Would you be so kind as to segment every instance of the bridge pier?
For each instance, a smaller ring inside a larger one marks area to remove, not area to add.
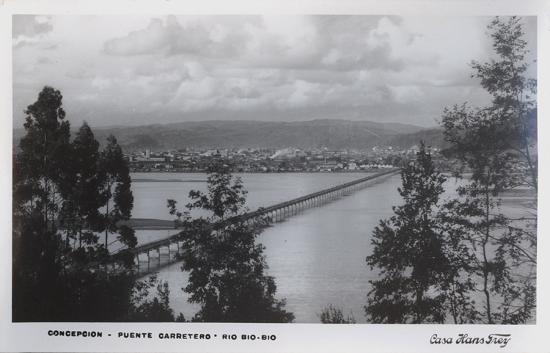
[[[160,247],[157,247],[156,250],[157,250],[158,258],[158,267],[162,266],[161,265],[161,256]]]
[[[168,246],[169,253],[168,256],[169,261],[176,257],[177,253],[178,246],[177,243],[170,243]]]

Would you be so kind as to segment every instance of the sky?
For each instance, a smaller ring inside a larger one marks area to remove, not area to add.
[[[60,89],[69,121],[75,127],[86,121],[92,126],[119,126],[207,120],[250,120],[291,121],[319,119],[340,119],[406,123],[429,127],[437,125],[444,107],[467,102],[475,106],[488,104],[488,96],[472,75],[471,60],[486,61],[492,57],[492,44],[486,27],[492,18],[485,17],[313,16],[167,16],[161,17],[56,15],[50,16],[13,15],[13,90],[14,128],[21,127],[25,119],[24,109],[35,101],[40,90],[46,85]],[[536,56],[536,18],[523,18],[532,61]],[[529,68],[530,75],[536,75],[536,64]]]

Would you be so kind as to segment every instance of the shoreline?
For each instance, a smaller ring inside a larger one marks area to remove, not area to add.
[[[174,220],[157,219],[151,218],[152,219],[146,218],[132,218],[127,221],[121,221],[120,224],[128,226],[135,230],[169,230],[173,229],[175,231],[177,230],[174,226]]]
[[[372,173],[387,169],[395,169],[393,168],[379,168],[381,169],[357,170],[351,171],[347,170],[331,171],[276,171],[269,172],[259,171],[235,171],[231,173],[235,174],[300,174],[298,173],[305,174],[349,174]],[[134,170],[129,173],[159,173],[174,174],[178,173],[193,174],[207,174],[207,171],[183,171],[179,170],[175,171],[167,170],[144,170],[140,171]]]

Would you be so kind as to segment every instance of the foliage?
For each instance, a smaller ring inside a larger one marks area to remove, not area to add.
[[[103,183],[99,170],[99,143],[95,140],[92,130],[85,122],[77,133],[75,138],[70,146],[69,163],[65,163],[62,175],[66,176],[68,193],[64,200],[61,212],[59,216],[59,225],[65,234],[66,248],[72,248],[70,255],[73,260],[84,263],[98,257],[100,253],[107,256],[106,249],[94,246],[99,241],[95,232],[102,230],[102,222],[99,210],[103,203],[101,196],[98,191]],[[73,244],[69,244],[72,238]]]
[[[492,60],[486,63],[473,62],[472,66],[475,72],[473,76],[480,79],[481,85],[492,97],[493,105],[485,108],[494,112],[496,120],[506,124],[506,128],[501,135],[502,140],[506,142],[510,150],[517,154],[518,160],[522,162],[525,176],[524,181],[532,187],[537,189],[536,132],[536,79],[526,77],[528,64],[525,60],[528,50],[522,23],[520,17],[512,17],[507,20],[496,17],[488,27],[493,41],[493,48],[498,60]]]
[[[159,281],[154,274],[144,281],[137,281],[134,287],[131,299],[132,303],[131,310],[127,316],[129,321],[140,322],[171,322],[175,321],[174,313],[169,304],[169,300],[170,290],[167,282]],[[150,290],[155,288],[157,295],[151,298]],[[178,317],[178,321],[186,321],[181,312]]]
[[[536,233],[524,219],[511,219],[500,211],[500,194],[522,184],[537,189],[536,151],[536,106],[533,96],[536,82],[525,77],[528,66],[524,60],[527,53],[521,19],[514,17],[504,20],[496,17],[489,26],[497,59],[484,63],[473,62],[474,75],[492,97],[492,105],[475,109],[464,104],[445,109],[442,122],[447,148],[443,154],[460,162],[459,178],[465,170],[472,174],[457,189],[458,197],[444,202],[438,202],[444,180],[433,168],[432,162],[424,152],[420,152],[414,165],[406,167],[402,172],[403,188],[399,190],[405,205],[394,208],[395,216],[382,222],[374,231],[374,252],[366,259],[369,264],[380,269],[381,279],[372,282],[373,288],[369,293],[366,314],[371,321],[394,323],[446,322],[451,317],[455,323],[525,323],[532,317],[535,306]],[[481,304],[476,302],[480,293],[483,299]],[[536,224],[536,205],[533,211]]]
[[[39,95],[38,100],[27,108],[25,127],[27,134],[21,139],[20,146],[21,151],[14,156],[13,211],[13,316],[15,320],[28,318],[35,314],[40,316],[53,309],[46,303],[51,299],[57,298],[54,284],[59,274],[65,266],[63,243],[57,231],[56,219],[62,206],[63,197],[68,193],[64,175],[58,171],[62,169],[64,158],[70,150],[70,135],[69,124],[65,119],[65,113],[62,107],[62,97],[60,92],[46,86]],[[33,303],[32,308],[28,307],[28,303]],[[46,290],[36,291],[38,287]],[[29,309],[35,312],[29,314]]]
[[[320,319],[322,323],[327,324],[355,324],[356,320],[351,313],[345,318],[343,314],[342,309],[330,305],[324,308],[323,309],[320,315]]]
[[[27,133],[21,140],[18,152],[14,155],[13,186],[13,321],[125,321],[136,309],[132,297],[134,290],[135,278],[129,267],[133,259],[124,253],[118,254],[117,258],[126,260],[119,264],[105,265],[108,255],[107,244],[100,244],[97,233],[105,229],[116,229],[123,242],[133,248],[136,242],[132,229],[118,227],[115,220],[130,218],[133,201],[127,164],[122,158],[122,153],[114,138],[110,139],[107,149],[102,153],[90,127],[85,122],[77,133],[74,140],[70,142],[70,127],[62,107],[62,94],[51,87],[46,87],[39,93],[38,100],[27,108],[25,127]],[[150,305],[156,309],[166,309],[166,291],[163,286],[161,300]],[[112,214],[117,217],[103,217],[99,211],[110,202],[114,203]],[[105,187],[113,173],[115,188],[114,194],[107,193]],[[151,310],[143,308],[139,318],[153,318]],[[117,158],[110,158],[113,150]],[[116,164],[116,174],[112,171]]]
[[[180,212],[177,208],[177,201],[176,201],[172,199],[168,199],[167,202],[167,206],[169,210],[169,214],[177,217],[174,221],[174,226],[176,229],[186,224],[186,221],[192,220],[191,219],[189,215],[189,212]]]
[[[121,149],[113,135],[110,135],[107,139],[107,145],[101,155],[101,170],[105,181],[101,192],[104,198],[105,206],[104,222],[105,224],[105,247],[108,247],[108,234],[120,231],[119,241],[129,247],[134,247],[137,242],[132,230],[128,227],[119,225],[120,221],[126,220],[130,219],[133,206],[133,196],[131,190],[131,182],[128,164],[125,160]],[[114,205],[111,205],[110,199],[114,200]]]
[[[204,193],[200,191],[191,191],[189,195],[191,202],[186,206],[189,210],[200,209],[212,212],[210,216],[186,221],[182,233],[182,239],[184,243],[183,263],[182,270],[189,272],[189,283],[184,290],[191,295],[189,301],[200,304],[201,308],[192,321],[219,322],[291,322],[295,316],[283,309],[285,302],[275,299],[276,286],[273,278],[263,273],[267,268],[262,245],[256,243],[256,236],[261,232],[261,225],[255,222],[248,223],[240,222],[225,222],[231,217],[239,216],[245,212],[246,193],[241,180],[230,173],[230,168],[221,161],[210,166],[208,178],[208,191]],[[172,214],[177,213],[175,202],[168,201],[168,205]]]
[[[444,177],[434,169],[431,157],[425,150],[425,146],[422,142],[414,162],[403,168],[401,173],[402,185],[398,190],[404,201],[404,205],[394,207],[394,216],[387,220],[382,220],[374,231],[372,242],[374,246],[372,254],[367,257],[367,263],[373,268],[379,269],[380,279],[371,281],[372,288],[368,295],[366,313],[369,320],[376,323],[421,323],[425,322],[440,323],[444,322],[446,317],[446,297],[440,289],[453,273],[451,264],[445,253],[445,241],[439,232],[437,219],[433,216],[443,190]]]
[[[536,157],[532,154],[536,146],[536,105],[533,95],[536,82],[526,78],[527,64],[524,60],[527,52],[521,20],[515,16],[505,20],[496,17],[489,26],[497,59],[484,64],[473,62],[474,76],[480,79],[482,85],[492,97],[492,105],[481,108],[470,108],[466,104],[458,105],[444,111],[442,124],[445,130],[445,139],[451,145],[446,154],[457,159],[472,174],[467,185],[458,188],[459,198],[447,202],[445,220],[453,230],[455,241],[467,248],[468,260],[464,267],[469,277],[476,278],[480,286],[479,290],[484,296],[483,307],[476,309],[486,323],[523,323],[530,319],[534,311],[535,303],[534,267],[536,263],[536,232],[526,224],[518,225],[518,220],[511,219],[500,212],[500,195],[505,191],[520,185],[527,185],[537,190],[537,176]],[[526,272],[532,272],[529,276],[522,275]]]
[[[221,221],[230,216],[235,216],[242,212],[246,211],[244,208],[247,191],[244,189],[241,178],[236,178],[231,174],[229,165],[225,164],[221,161],[217,161],[208,167],[207,171],[208,175],[207,180],[208,189],[207,194],[194,190],[190,192],[189,196],[193,201],[186,206],[189,210],[198,208],[211,211],[213,215],[212,220]]]

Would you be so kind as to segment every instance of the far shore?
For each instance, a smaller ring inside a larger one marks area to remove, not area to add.
[[[162,230],[175,229],[173,220],[154,219],[142,218],[133,218],[127,221],[122,222],[120,223],[126,225],[136,230]]]
[[[331,171],[325,170],[296,170],[274,171],[265,172],[259,171],[235,171],[234,174],[283,174],[290,173],[313,174],[324,174],[353,173],[375,173],[381,171],[385,169],[394,169],[392,168],[380,168],[376,169],[369,169],[347,170],[335,170]],[[140,173],[159,173],[174,174],[178,173],[193,174],[205,174],[208,172],[205,170],[173,170],[159,169],[157,170],[131,170],[130,172],[131,174]]]
[[[136,178],[131,180],[134,182],[163,182],[167,183],[174,182],[193,182],[191,183],[200,182],[206,182],[206,180],[204,179],[190,179],[186,180],[180,179],[152,179],[140,178]]]

